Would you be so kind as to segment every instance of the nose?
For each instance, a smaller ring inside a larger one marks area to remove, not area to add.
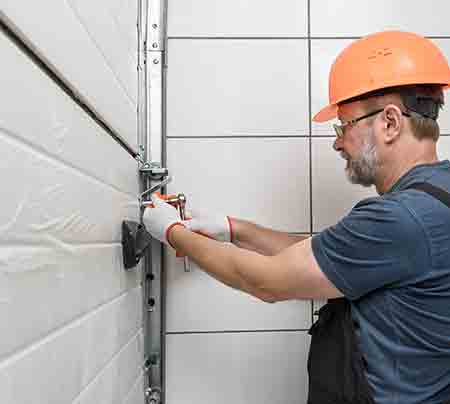
[[[341,139],[337,137],[333,143],[333,146],[332,146],[335,151],[340,152],[342,149],[342,141]]]

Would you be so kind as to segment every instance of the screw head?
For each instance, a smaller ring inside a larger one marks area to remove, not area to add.
[[[154,59],[153,62],[155,64],[159,64],[159,60],[158,59]]]
[[[156,24],[152,24],[152,28],[155,29],[159,26]]]
[[[152,44],[153,49],[154,48],[157,48],[158,46],[158,42],[157,44],[156,42]]]

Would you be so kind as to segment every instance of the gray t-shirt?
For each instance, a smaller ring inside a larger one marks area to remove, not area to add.
[[[425,181],[450,192],[450,162],[446,160],[437,163],[416,166],[401,178],[386,194],[361,201],[337,224],[314,236],[312,240],[312,249],[319,266],[333,284],[351,301],[353,317],[357,326],[357,334],[361,350],[367,362],[366,372],[377,404],[439,404],[450,397],[450,209],[432,196],[417,190],[403,190],[413,183]]]

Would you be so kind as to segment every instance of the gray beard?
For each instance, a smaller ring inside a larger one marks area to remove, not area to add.
[[[378,159],[375,144],[373,140],[373,131],[371,130],[367,137],[365,142],[363,145],[360,156],[357,158],[351,158],[345,153],[340,153],[347,161],[346,173],[347,177],[351,183],[361,185],[365,187],[369,187],[375,184],[376,173],[378,166]]]

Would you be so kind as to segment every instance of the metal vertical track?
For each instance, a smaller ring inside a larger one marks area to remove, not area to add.
[[[165,126],[164,121],[164,104],[165,96],[164,79],[166,23],[166,0],[138,0],[138,89],[138,133],[139,150],[145,159],[140,168],[161,167],[165,160],[163,143]],[[145,362],[144,366],[145,374],[145,380],[144,385],[147,404],[158,404],[164,402],[164,374],[163,370],[164,358],[164,341],[163,318],[164,308],[163,293],[164,281],[162,260],[163,252],[161,242],[153,241],[145,257],[143,273],[144,346]],[[142,192],[152,186],[152,176],[143,175],[141,170],[141,186]]]

